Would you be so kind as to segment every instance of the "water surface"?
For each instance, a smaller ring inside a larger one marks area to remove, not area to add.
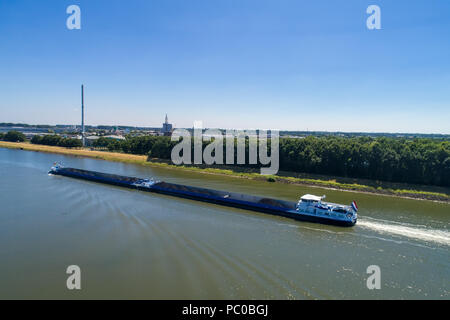
[[[450,205],[439,203],[255,181],[119,163],[76,157],[0,148],[0,298],[68,298],[227,299],[310,299],[449,298],[450,260]],[[151,177],[172,182],[267,196],[295,201],[305,193],[326,194],[329,201],[348,204],[353,200],[358,200],[360,219],[354,228],[345,228],[308,223],[242,210],[57,176],[51,176],[46,173],[55,160],[67,166],[140,177]],[[66,267],[74,264],[80,266],[82,273],[82,290],[70,292],[66,287]],[[368,290],[366,286],[366,268],[377,264],[381,269],[382,290]]]

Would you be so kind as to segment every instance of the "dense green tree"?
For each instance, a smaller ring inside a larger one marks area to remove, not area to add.
[[[93,146],[99,148],[107,148],[109,144],[111,139],[110,139],[103,137],[99,137],[98,139],[93,142]]]
[[[53,146],[57,146],[60,141],[63,138],[57,135],[44,135],[41,140],[41,144]]]
[[[60,136],[56,135],[47,135],[41,136],[35,135],[31,140],[32,145],[33,144],[38,144],[54,146],[58,146],[70,148],[75,148],[82,147],[82,142],[80,139],[70,138],[64,138]]]
[[[304,173],[326,174],[345,177],[364,178],[387,181],[450,186],[450,141],[430,138],[410,139],[387,137],[379,137],[375,138],[367,137],[308,136],[303,138],[280,138],[280,170]],[[128,135],[125,140],[118,140],[100,137],[94,144],[95,147],[126,153],[148,155],[155,158],[170,159],[171,151],[176,142],[172,142],[169,137],[153,136],[133,137]],[[249,154],[249,148],[247,139],[245,149],[246,164],[240,166],[253,167],[258,166],[248,164]],[[234,158],[237,164],[237,149],[235,143]],[[203,148],[209,143],[203,142]],[[45,139],[57,139],[52,138],[45,136]]]
[[[31,140],[31,143],[34,144],[42,144],[42,136],[36,135],[34,135]]]
[[[82,143],[81,139],[67,138],[63,138],[58,142],[58,146],[60,146],[68,148],[78,148],[82,147]]]
[[[16,142],[23,142],[26,140],[26,136],[21,132],[17,131],[12,130],[14,131],[9,131],[5,134],[3,138],[5,141]]]
[[[170,159],[171,155],[171,149],[170,138],[168,139],[160,139],[155,143],[153,145],[151,149],[148,153],[150,157],[165,159]]]

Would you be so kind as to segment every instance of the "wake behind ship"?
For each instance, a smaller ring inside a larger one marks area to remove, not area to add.
[[[138,178],[72,168],[66,168],[56,163],[50,170],[48,174],[53,174],[108,184],[151,192],[159,193],[179,197],[249,210],[266,213],[302,221],[314,222],[333,225],[344,226],[352,226],[356,224],[358,207],[354,201],[349,206],[321,201],[325,198],[307,194],[303,196],[297,203],[295,202],[237,193],[183,185],[148,179]]]

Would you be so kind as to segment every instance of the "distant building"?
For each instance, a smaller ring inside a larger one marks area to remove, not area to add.
[[[163,124],[162,130],[162,134],[165,136],[170,136],[172,132],[172,123],[171,125],[168,121],[168,117],[166,113],[165,122]]]
[[[119,135],[107,135],[102,137],[112,139],[119,140],[123,140],[127,139],[123,136]]]
[[[93,146],[94,142],[99,139],[99,136],[89,136],[85,137],[85,145],[88,146]],[[81,136],[79,136],[79,139],[81,139]]]

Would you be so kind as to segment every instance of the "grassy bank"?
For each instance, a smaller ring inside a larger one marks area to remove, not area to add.
[[[301,175],[296,173],[282,172],[276,176],[262,176],[257,171],[250,169],[235,168],[231,169],[227,168],[215,168],[200,166],[177,166],[155,159],[147,162],[147,156],[111,152],[97,151],[86,149],[71,149],[60,147],[42,145],[38,145],[27,143],[16,143],[0,141],[0,147],[5,148],[18,149],[32,151],[87,157],[104,160],[137,164],[154,167],[160,167],[170,169],[192,171],[202,173],[224,175],[255,180],[262,180],[271,181],[275,183],[284,183],[304,185],[316,187],[337,189],[347,191],[373,193],[377,194],[402,197],[437,201],[450,202],[449,190],[443,188],[424,186],[413,186],[405,184],[384,183],[360,179],[347,179],[323,176]]]

